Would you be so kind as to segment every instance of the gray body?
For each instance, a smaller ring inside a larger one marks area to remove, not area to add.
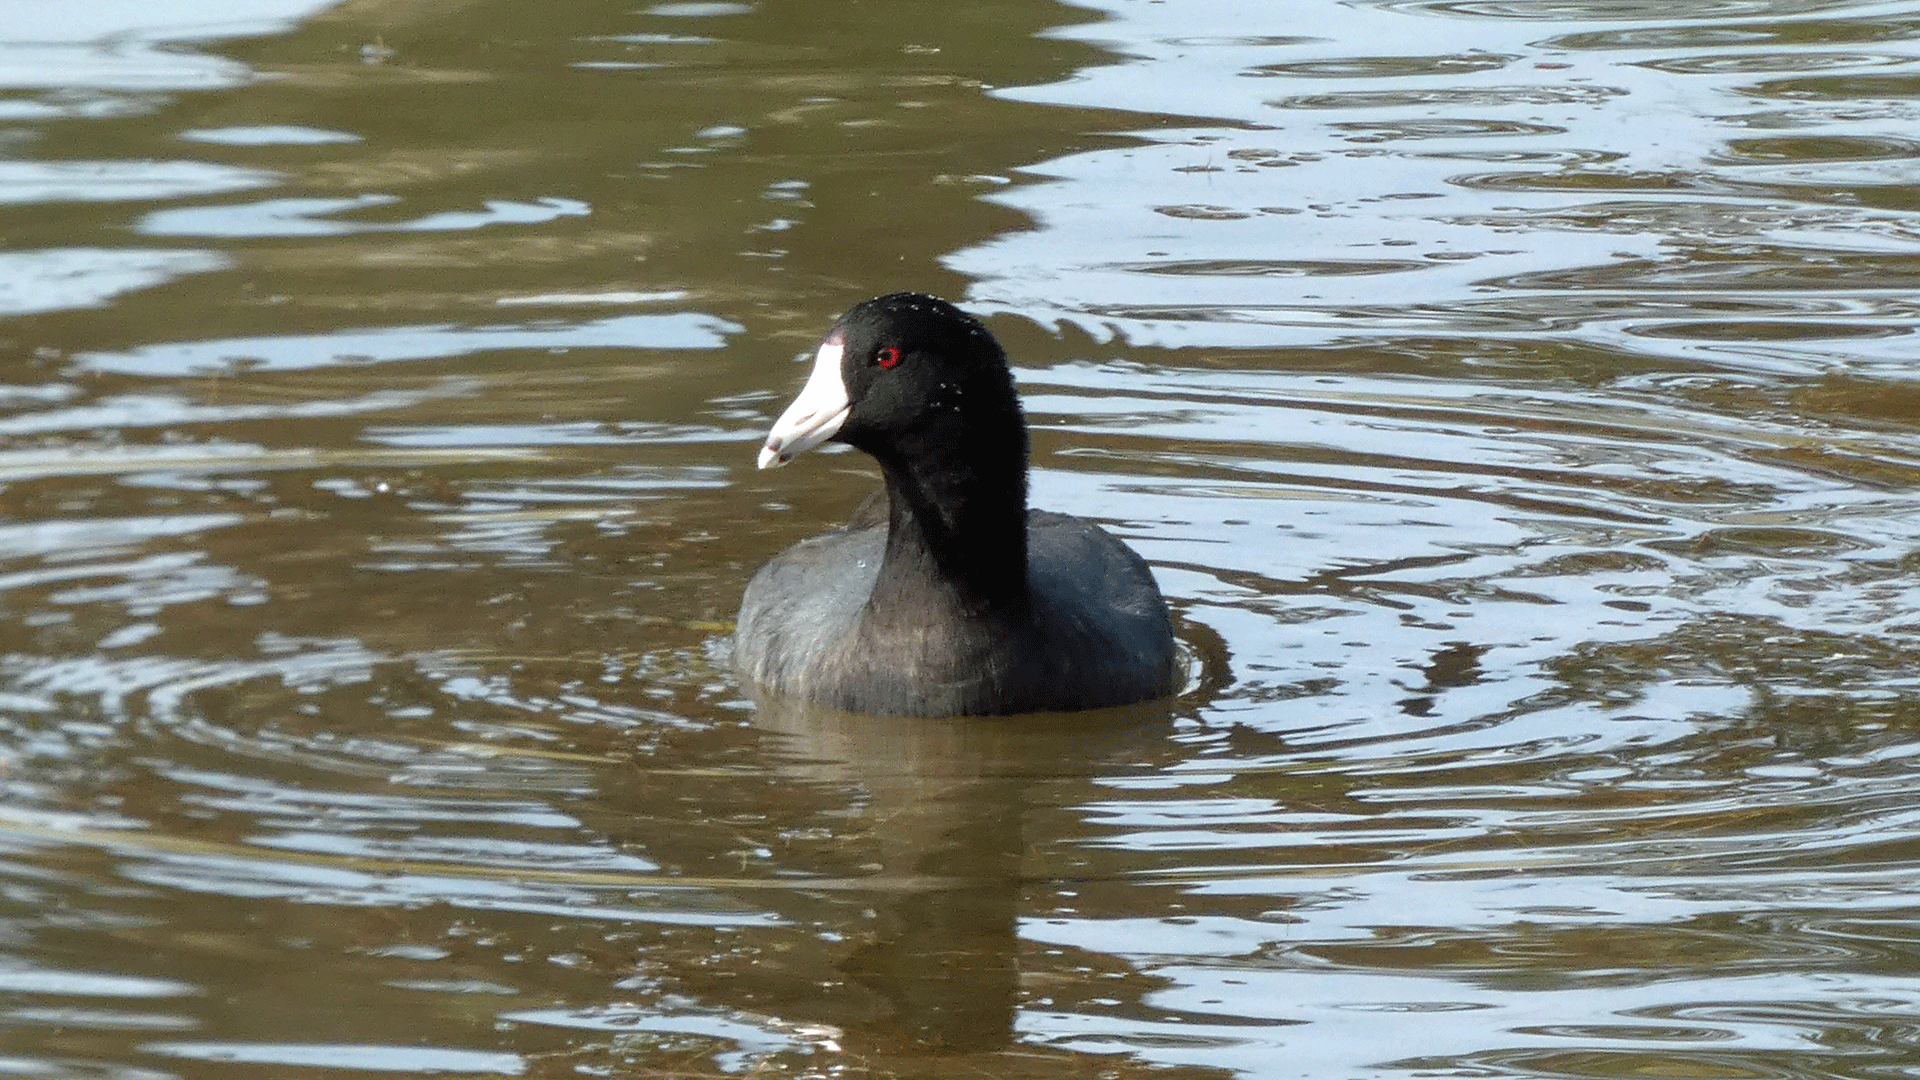
[[[735,664],[745,677],[764,687],[849,711],[929,716],[1075,710],[1136,702],[1168,695],[1176,689],[1176,657],[1165,603],[1144,562],[1121,542],[1093,524],[1061,513],[1027,512],[1029,602],[1026,611],[988,615],[966,612],[930,580],[918,603],[890,604],[882,611],[870,602],[888,540],[885,510],[858,515],[847,527],[804,540],[762,567],[746,588],[738,621]]]

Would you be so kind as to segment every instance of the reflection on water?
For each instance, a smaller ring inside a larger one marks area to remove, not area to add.
[[[462,4],[173,1],[0,8],[0,1074],[75,1078],[327,1074],[1089,1076],[1893,1076],[1911,1068],[1916,1017],[1917,506],[1915,9],[1867,2],[1138,4]],[[1177,701],[1096,716],[904,723],[750,701],[731,673],[726,636],[743,581],[772,553],[845,517],[875,483],[861,458],[830,453],[768,479],[751,454],[819,331],[853,299],[903,287],[951,294],[989,317],[1016,359],[1034,433],[1036,501],[1104,521],[1150,559],[1196,673]]]

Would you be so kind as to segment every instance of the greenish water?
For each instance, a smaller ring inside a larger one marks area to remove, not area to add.
[[[1920,310],[1920,6],[1831,0],[1386,2],[599,3],[0,0],[0,1076],[125,1079],[315,1075],[1900,1078],[1920,1059]],[[1014,355],[1034,434],[1036,503],[1102,520],[1153,563],[1196,673],[1177,702],[1095,717],[915,723],[754,707],[728,669],[727,632],[745,578],[774,552],[842,520],[874,485],[864,459],[824,452],[768,475],[752,459],[819,334],[849,302],[904,287],[945,294],[986,317]]]

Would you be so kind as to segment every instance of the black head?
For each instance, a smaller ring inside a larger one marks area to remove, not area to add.
[[[908,449],[928,432],[960,424],[1005,423],[1008,414],[1019,416],[1006,354],[981,322],[945,301],[919,294],[897,293],[865,301],[845,314],[828,337],[839,334],[843,342],[841,373],[853,406],[836,439],[884,458],[889,448]]]
[[[774,427],[760,456],[761,467],[783,464],[805,450],[829,440],[847,443],[885,461],[924,454],[955,458],[979,451],[982,439],[998,441],[1025,459],[1025,432],[1005,352],[980,321],[941,299],[903,291],[856,304],[836,322],[821,344],[809,382]]]

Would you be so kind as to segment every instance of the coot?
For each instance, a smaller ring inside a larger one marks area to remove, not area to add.
[[[873,500],[845,527],[798,543],[761,568],[746,588],[737,625],[734,662],[745,677],[771,690],[855,712],[926,716],[1077,710],[1131,703],[1168,695],[1177,688],[1176,654],[1167,607],[1143,560],[1101,528],[1072,516],[1026,508],[1028,436],[1004,350],[980,322],[944,301],[908,292],[863,301],[848,311],[825,337],[803,390],[772,428],[758,462],[764,470],[832,439],[875,457],[885,477],[884,503]]]

